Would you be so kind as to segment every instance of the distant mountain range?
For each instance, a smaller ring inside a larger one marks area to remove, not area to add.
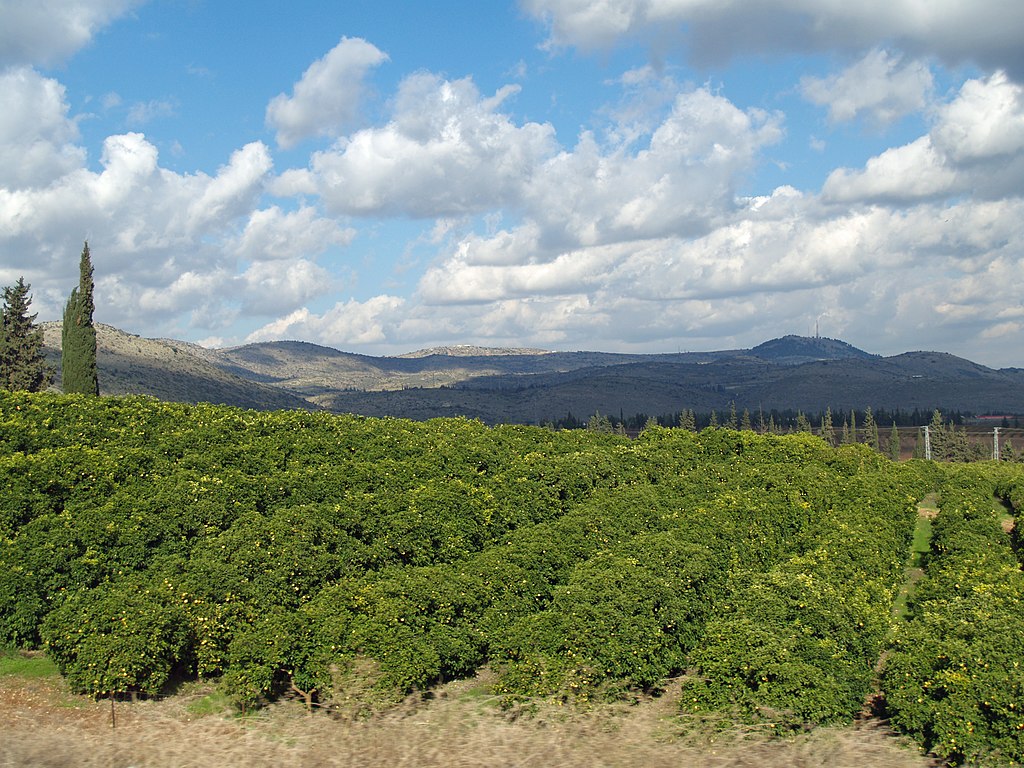
[[[457,346],[423,350],[396,357],[362,356],[302,341],[267,342],[215,350],[176,340],[142,338],[106,325],[98,325],[98,367],[102,394],[140,393],[171,401],[220,403],[263,410],[300,408],[423,419],[439,416],[465,416],[489,423],[540,423],[573,414],[581,419],[597,412],[612,415],[667,414],[685,410],[726,413],[734,403],[738,410],[799,410],[810,413],[831,409],[941,410],[1024,415],[1024,369],[992,369],[942,352],[910,352],[890,357],[869,354],[837,339],[791,336],[770,340],[751,349],[669,354],[623,354]],[[43,328],[50,361],[59,366],[60,323],[44,323]]]

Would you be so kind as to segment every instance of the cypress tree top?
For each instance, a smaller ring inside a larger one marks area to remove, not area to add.
[[[96,359],[96,332],[93,323],[94,302],[93,297],[93,269],[88,243],[85,242],[81,256],[79,285],[72,291],[64,311],[62,334],[62,388],[65,393],[79,393],[95,395],[99,393]]]

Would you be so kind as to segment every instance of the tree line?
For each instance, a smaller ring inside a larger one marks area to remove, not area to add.
[[[3,305],[0,311],[0,388],[15,391],[39,392],[49,388],[56,372],[46,361],[43,351],[44,340],[42,329],[35,324],[37,315],[30,313],[31,300],[30,285],[21,276],[14,285],[3,288]],[[72,291],[65,307],[62,326],[61,387],[64,393],[99,394],[96,354],[97,344],[93,315],[95,310],[93,271],[89,247],[86,241],[81,254],[79,284]]]
[[[720,415],[714,410],[702,413],[687,409],[656,417],[641,413],[626,417],[620,413],[618,418],[597,412],[584,420],[570,412],[561,419],[545,422],[549,429],[585,429],[590,431],[634,436],[651,427],[679,428],[695,432],[718,428],[774,435],[805,433],[817,435],[832,447],[859,443],[867,445],[894,460],[926,457],[924,428],[929,429],[930,457],[939,460],[965,462],[993,458],[992,442],[971,440],[966,425],[972,414],[956,410],[945,415],[938,407],[930,411],[874,410],[869,406],[861,410],[826,410],[817,414],[806,414],[801,411],[771,409],[759,412],[754,416],[745,408],[740,415],[733,405],[727,414]],[[1024,448],[1018,448],[1005,436],[1000,445],[1000,458],[1005,461],[1024,462]],[[1004,417],[999,428],[1020,429],[1018,417]],[[909,431],[914,435],[911,441],[906,436]]]

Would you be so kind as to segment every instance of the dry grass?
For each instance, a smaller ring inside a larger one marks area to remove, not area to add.
[[[736,731],[715,736],[683,734],[672,694],[630,706],[605,706],[589,712],[572,712],[550,705],[540,707],[530,715],[516,717],[496,706],[477,681],[448,685],[432,700],[411,699],[391,710],[363,720],[339,719],[320,712],[309,716],[298,702],[283,702],[246,718],[221,714],[194,715],[206,692],[200,689],[159,702],[117,703],[115,728],[111,728],[111,704],[70,696],[53,680],[0,677],[0,766],[108,768],[194,766],[326,766],[372,768],[498,766],[504,768],[532,766],[608,766],[753,768],[829,766],[833,768],[923,768],[931,763],[877,726],[819,730],[787,740],[771,740],[756,732]]]

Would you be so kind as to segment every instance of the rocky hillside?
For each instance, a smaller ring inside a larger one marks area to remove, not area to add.
[[[190,402],[206,401],[260,409],[304,408],[423,419],[438,416],[465,416],[489,422],[540,423],[572,414],[581,419],[594,413],[661,415],[687,409],[725,413],[734,405],[738,410],[789,409],[816,412],[829,408],[934,409],[1024,415],[1024,369],[994,370],[942,352],[913,352],[886,358],[872,355],[839,340],[791,336],[771,340],[748,350],[653,355],[482,348],[458,346],[424,350],[397,357],[372,357],[298,341],[269,342],[217,350],[169,339],[145,339],[108,326],[98,326],[100,386],[103,394],[143,393],[167,400]],[[44,323],[49,359],[59,364],[60,325]]]

